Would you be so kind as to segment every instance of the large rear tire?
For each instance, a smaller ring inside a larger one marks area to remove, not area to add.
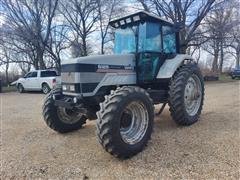
[[[181,66],[174,75],[171,81],[169,91],[169,103],[171,115],[173,119],[177,124],[182,125],[190,125],[198,121],[199,117],[201,113],[203,104],[204,96],[204,83],[202,75],[199,68],[198,68],[197,64],[190,64],[190,63]]]
[[[57,90],[59,89],[55,90],[52,90],[46,98],[43,105],[43,116],[46,123],[50,128],[60,133],[65,133],[77,130],[81,128],[83,124],[85,124],[87,119],[85,116],[73,109],[72,110],[63,108],[62,107],[58,107],[54,105],[53,95],[61,94],[61,90]]]
[[[145,90],[138,87],[121,87],[116,90],[111,92],[110,96],[105,96],[105,101],[100,104],[100,111],[96,113],[98,117],[97,122],[97,132],[98,138],[100,143],[106,151],[115,156],[119,158],[128,158],[142,151],[147,143],[151,136],[153,125],[154,114],[154,110],[153,103],[149,95]]]

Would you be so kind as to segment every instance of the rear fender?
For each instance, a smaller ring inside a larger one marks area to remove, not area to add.
[[[159,72],[158,73],[156,78],[159,79],[167,79],[172,77],[179,66],[184,63],[184,61],[188,60],[189,61],[193,61],[193,59],[190,55],[182,54],[178,54],[178,55],[171,59],[167,59],[160,68]]]

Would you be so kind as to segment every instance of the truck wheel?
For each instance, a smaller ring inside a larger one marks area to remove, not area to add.
[[[199,117],[201,113],[203,104],[204,96],[204,82],[200,70],[196,64],[187,64],[182,66],[177,70],[177,71],[173,77],[170,84],[169,93],[169,103],[171,115],[175,122],[180,125],[190,125],[198,121]]]
[[[24,88],[22,84],[18,84],[17,89],[19,93],[23,93],[24,92]]]
[[[86,123],[86,119],[87,119],[85,116],[73,109],[67,109],[62,107],[58,107],[54,105],[53,95],[61,93],[61,91],[59,90],[53,90],[46,98],[43,105],[43,116],[46,123],[50,128],[60,133],[64,133],[69,132],[80,129],[82,126],[82,125]]]
[[[128,158],[134,155],[143,150],[144,147],[147,143],[151,136],[153,125],[154,114],[154,110],[153,103],[148,93],[144,90],[138,87],[121,87],[116,90],[111,92],[110,96],[105,96],[105,101],[100,104],[100,111],[97,112],[98,119],[97,120],[97,132],[98,138],[100,143],[106,151],[115,156],[119,158]]]
[[[44,94],[48,94],[51,90],[47,83],[43,83],[42,86],[42,91]]]

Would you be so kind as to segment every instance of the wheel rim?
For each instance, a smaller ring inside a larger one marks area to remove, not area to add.
[[[43,87],[43,91],[46,95],[48,92],[49,91],[47,86],[45,84]]]
[[[142,103],[138,102],[134,102],[132,103],[131,103],[126,107],[121,116],[120,127],[120,132],[122,139],[125,143],[131,144],[135,144],[141,141],[144,136],[146,132],[148,127],[149,117],[148,113],[145,106]]]
[[[77,122],[81,119],[82,115],[82,113],[79,113],[71,109],[67,109],[62,107],[58,107],[57,110],[57,114],[59,118],[60,120],[61,118],[61,121],[67,124],[73,124]]]
[[[184,95],[184,102],[187,113],[191,116],[192,116],[196,115],[200,107],[202,98],[202,87],[201,82],[198,76],[194,74],[188,80],[185,88]]]

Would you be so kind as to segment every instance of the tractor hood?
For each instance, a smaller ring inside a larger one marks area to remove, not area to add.
[[[125,55],[99,55],[93,56],[81,57],[64,61],[61,66],[61,71],[64,72],[97,72],[104,71],[109,72],[113,70],[134,70],[135,64],[135,55],[133,54],[129,54]]]
[[[93,64],[110,65],[135,65],[135,55],[133,54],[128,54],[124,55],[98,55],[82,57],[66,60],[62,62],[62,65],[73,64]]]

